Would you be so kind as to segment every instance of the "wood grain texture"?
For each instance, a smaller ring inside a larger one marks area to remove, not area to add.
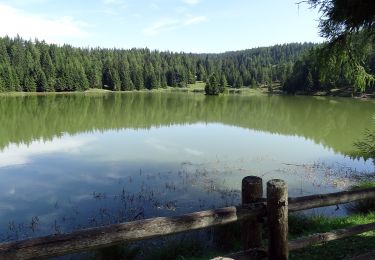
[[[256,248],[261,246],[262,238],[262,226],[261,222],[259,218],[254,218],[252,219],[243,220],[241,225],[242,235],[243,249],[245,250],[251,248]],[[242,179],[242,204],[245,208],[247,204],[255,203],[259,202],[262,198],[263,194],[263,187],[262,178],[255,176],[248,176]]]
[[[143,240],[151,238],[174,234],[182,232],[226,224],[247,218],[252,218],[265,214],[265,208],[259,208],[250,210],[234,207],[227,207],[219,209],[203,211],[174,217],[161,217],[111,225],[102,227],[86,229],[68,234],[53,235],[10,243],[0,244],[0,259],[27,259],[56,256],[61,255],[104,247],[121,243]]]
[[[309,246],[326,242],[352,236],[363,233],[368,231],[375,230],[375,222],[371,223],[347,228],[339,229],[329,232],[314,234],[309,236],[296,239],[288,242],[289,250],[297,250]]]
[[[269,219],[273,220],[271,215],[281,217],[280,221],[287,216],[288,211],[296,211],[325,206],[340,204],[365,199],[375,199],[375,188],[366,189],[308,196],[293,198],[289,198],[289,206],[287,201],[279,200],[279,206],[288,206],[288,210],[280,212],[276,209],[275,215],[269,205],[276,202],[272,194],[268,194],[269,198],[265,204],[265,199],[259,199],[255,204],[251,194],[243,193],[243,205],[240,207],[228,207],[215,210],[210,210],[202,211],[175,217],[162,217],[117,224],[102,227],[86,229],[67,234],[52,235],[15,242],[0,244],[0,259],[26,259],[48,257],[62,255],[81,251],[85,251],[127,242],[137,241],[189,231],[227,224],[241,220],[253,220],[258,219],[266,215],[266,208],[268,203]],[[296,249],[300,245],[313,243],[313,241],[328,241],[355,234],[362,233],[361,230],[373,229],[374,222],[371,224],[350,228],[348,232],[340,230],[310,236],[309,240],[305,238],[289,242],[291,251]],[[282,231],[277,227],[278,233]],[[282,237],[283,243],[286,237]],[[283,230],[288,227],[284,225]],[[269,230],[273,229],[270,225]],[[260,190],[256,193],[260,194]],[[246,232],[250,231],[246,228]]]
[[[347,203],[359,200],[368,199],[375,199],[375,188],[370,188],[366,189],[339,192],[326,194],[322,194],[306,196],[293,198],[289,198],[289,212],[299,211],[308,209],[328,206]]]
[[[287,260],[289,256],[288,249],[288,190],[286,182],[278,179],[274,179],[267,182],[267,212],[268,234],[268,256],[270,260]]]

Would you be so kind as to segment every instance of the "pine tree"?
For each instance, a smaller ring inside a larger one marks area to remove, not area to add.
[[[121,83],[121,90],[132,90],[134,89],[134,85],[131,79],[129,64],[127,60],[127,58],[123,58],[120,62],[119,69],[119,75]]]
[[[142,89],[146,86],[149,90],[160,87],[183,87],[198,80],[206,82],[209,74],[221,75],[216,79],[221,81],[221,77],[225,77],[229,85],[238,87],[250,85],[255,81],[263,84],[272,80],[282,80],[292,74],[292,66],[302,52],[313,46],[312,44],[293,44],[283,45],[266,48],[259,48],[222,54],[191,54],[151,51],[147,49],[133,49],[129,50],[76,48],[68,45],[59,46],[38,41],[26,41],[19,37],[12,38],[6,37],[0,39],[0,61],[2,78],[5,91],[31,91],[35,82],[37,91],[81,91],[90,87],[101,88],[105,85],[108,89],[117,90],[125,90]],[[325,75],[327,81],[335,82],[339,79],[343,79],[342,84],[349,82],[346,75],[351,75],[350,71],[344,73],[337,71],[331,75]],[[317,72],[312,70],[312,76],[321,75]],[[335,68],[340,68],[342,64],[337,63]],[[336,76],[340,72],[345,76]]]
[[[164,73],[162,73],[161,78],[161,83],[160,83],[162,88],[166,88],[167,86],[167,81],[166,77]]]
[[[29,74],[25,76],[23,84],[23,90],[26,92],[35,92],[36,90],[37,85],[35,80],[33,76]]]
[[[17,82],[16,76],[11,67],[9,64],[4,64],[6,65],[0,66],[0,76],[2,79],[4,86],[4,90],[7,91],[14,91],[16,90]]]
[[[220,87],[219,89],[220,93],[223,93],[227,87],[228,83],[227,85],[227,81],[225,75],[222,75],[222,76],[220,80]]]
[[[207,77],[206,79],[206,72],[202,64],[199,63],[198,68],[197,79],[200,81],[206,81]]]
[[[39,70],[38,73],[36,84],[36,90],[39,92],[44,92],[48,90],[49,88],[47,79],[44,72],[41,70]]]
[[[142,70],[138,67],[140,66],[135,66],[133,71],[132,74],[132,80],[134,84],[135,88],[135,89],[140,90],[144,89],[144,81],[142,73]]]
[[[0,92],[4,92],[5,90],[5,85],[4,81],[1,77],[0,75]]]
[[[206,95],[217,95],[219,94],[221,89],[219,83],[215,74],[212,74],[209,78],[207,82],[205,87],[205,91]]]
[[[308,71],[306,78],[306,82],[305,82],[307,90],[308,91],[312,91],[313,89],[313,80],[312,75],[310,71]]]

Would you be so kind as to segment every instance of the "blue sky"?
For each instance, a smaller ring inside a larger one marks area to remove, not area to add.
[[[292,42],[320,42],[324,40],[319,37],[317,28],[319,15],[316,10],[310,10],[306,4],[297,5],[298,0],[88,0],[84,1],[72,0],[55,1],[51,0],[0,0],[0,36],[6,35],[13,36],[17,34],[27,39],[37,38],[48,42],[61,44],[66,43],[76,46],[131,48],[135,47],[140,48],[147,47],[152,49],[191,52],[220,52]]]

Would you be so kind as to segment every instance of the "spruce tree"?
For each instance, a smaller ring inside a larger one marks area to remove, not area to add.
[[[26,92],[35,92],[37,88],[37,86],[36,82],[34,78],[31,74],[27,74],[24,79],[23,86],[23,90]]]
[[[218,95],[220,92],[220,87],[219,83],[215,74],[212,74],[209,78],[205,86],[205,91],[206,95]]]
[[[225,75],[222,75],[220,81],[220,87],[219,89],[220,93],[223,93],[227,87],[227,81]]]

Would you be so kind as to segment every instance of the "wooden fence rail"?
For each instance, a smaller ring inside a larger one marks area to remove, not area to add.
[[[375,222],[367,224],[359,225],[353,227],[338,229],[334,231],[322,233],[314,234],[309,236],[296,239],[288,242],[288,246],[290,251],[301,249],[305,247],[330,241],[360,234],[365,232],[370,231],[375,229]]]
[[[271,180],[267,185],[267,200],[261,199],[262,191],[262,181],[259,177],[249,176],[242,181],[242,206],[235,206],[211,210],[202,211],[173,217],[160,217],[80,230],[67,234],[60,234],[28,239],[20,241],[0,244],[0,259],[25,259],[51,257],[77,252],[91,250],[127,242],[131,242],[217,226],[240,221],[245,233],[243,237],[245,251],[238,253],[242,258],[232,255],[232,259],[249,259],[249,254],[257,252],[258,257],[267,253],[270,259],[288,259],[288,250],[293,250],[313,244],[331,240],[368,231],[375,229],[375,223],[330,232],[291,241],[287,241],[287,213],[313,208],[341,204],[366,199],[375,199],[375,188],[300,197],[287,199],[287,184],[280,180]],[[261,235],[261,225],[259,219],[267,216],[270,233],[268,250],[260,249]]]

